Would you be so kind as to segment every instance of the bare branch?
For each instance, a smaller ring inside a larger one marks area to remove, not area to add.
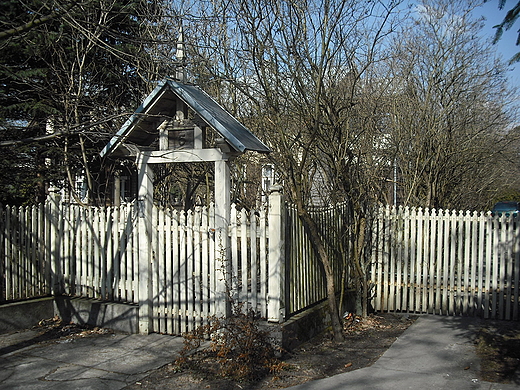
[[[23,25],[6,30],[0,32],[0,40],[15,36],[28,31],[38,26],[46,23],[69,12],[72,8],[78,5],[80,3],[72,1],[68,6],[63,9],[59,11],[54,11],[47,15],[32,20],[28,22]]]

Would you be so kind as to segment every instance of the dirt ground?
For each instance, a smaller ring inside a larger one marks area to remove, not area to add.
[[[285,353],[280,360],[279,371],[271,373],[252,383],[234,382],[229,380],[214,378],[204,374],[204,370],[180,370],[172,358],[172,363],[151,372],[149,376],[126,388],[131,390],[144,389],[171,389],[188,390],[209,389],[237,390],[278,389],[293,386],[304,382],[358,369],[369,366],[375,362],[408,327],[415,321],[415,317],[385,313],[371,316],[365,319],[352,318],[345,327],[345,341],[341,343],[334,343],[329,336],[325,335],[315,338],[289,353]],[[508,383],[519,379],[520,369],[520,321],[491,321],[483,320],[475,338],[475,344],[477,353],[481,359],[481,368],[480,379],[491,382]],[[63,324],[58,317],[47,320],[42,320],[38,329],[42,331],[37,340],[31,340],[31,344],[54,342],[68,338],[93,337],[112,332],[108,329],[81,326],[74,324]]]
[[[516,321],[502,321],[482,320],[480,329],[477,334],[476,343],[477,354],[481,359],[481,366],[480,379],[491,382],[506,383],[518,382],[520,378],[520,322]]]
[[[201,371],[181,370],[173,363],[163,367],[139,382],[126,388],[131,390],[144,389],[165,389],[196,390],[201,389],[246,390],[259,390],[278,389],[297,385],[308,381],[362,368],[372,365],[415,320],[414,316],[405,316],[386,313],[371,316],[363,320],[353,319],[345,328],[345,342],[335,343],[326,335],[318,337],[282,357],[283,367],[280,371],[268,375],[253,383],[237,383],[232,381],[204,376]],[[512,383],[520,369],[520,323],[509,321],[484,321],[475,338],[476,349],[481,359],[481,380],[500,383]]]
[[[213,389],[235,390],[277,389],[293,386],[304,382],[358,369],[369,366],[375,362],[390,346],[413,322],[416,318],[387,314],[373,315],[363,320],[354,317],[345,328],[345,341],[335,344],[328,335],[324,335],[316,338],[294,350],[281,356],[281,370],[270,374],[252,383],[237,383],[229,380],[207,377],[201,371],[187,370],[181,370],[173,363],[163,367],[134,385],[127,387],[127,389],[180,389],[184,390]]]

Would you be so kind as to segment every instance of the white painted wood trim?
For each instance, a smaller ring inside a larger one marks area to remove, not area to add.
[[[149,334],[152,330],[151,318],[152,314],[152,270],[151,266],[152,240],[152,223],[153,201],[153,171],[146,155],[140,155],[137,160],[138,172],[138,182],[139,184],[137,205],[138,219],[138,235],[139,239],[138,254],[138,282],[139,322],[139,332],[142,334]]]
[[[215,148],[210,148],[208,149],[189,149],[166,151],[147,151],[141,153],[149,164],[174,163],[183,163],[206,162],[215,162],[229,159],[228,155],[224,153],[219,149]]]
[[[285,264],[285,234],[283,216],[283,197],[281,191],[281,187],[271,187],[272,191],[269,197],[268,232],[269,236],[269,243],[268,260],[269,264],[268,279],[268,321],[275,322],[283,322],[284,318],[284,280],[285,272],[284,268]]]

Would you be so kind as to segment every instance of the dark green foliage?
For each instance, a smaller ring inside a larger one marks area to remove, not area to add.
[[[520,15],[520,0],[513,7],[508,10],[502,22],[498,25],[494,26],[497,30],[494,39],[494,43],[498,42],[501,38],[504,32],[512,28],[515,23]],[[509,63],[511,64],[520,61],[520,52],[518,52],[510,59]],[[506,4],[506,0],[499,0],[499,9],[502,10]],[[520,46],[520,31],[519,29],[517,39],[515,44]]]
[[[0,2],[0,49],[0,146],[0,201],[16,204],[40,201],[45,195],[45,188],[50,183],[56,186],[67,185],[65,170],[66,166],[74,174],[88,174],[93,168],[90,164],[99,164],[94,158],[120,124],[123,120],[111,120],[134,109],[149,87],[149,81],[154,78],[150,48],[151,43],[145,35],[145,28],[155,22],[157,2],[144,0],[111,2],[103,0],[71,1],[38,0],[27,2],[9,0]]]

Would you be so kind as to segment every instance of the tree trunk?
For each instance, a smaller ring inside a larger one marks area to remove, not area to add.
[[[87,195],[87,199],[90,200],[89,198],[94,194],[94,187],[90,170],[90,167],[88,163],[88,158],[87,153],[85,148],[85,144],[84,137],[80,134],[79,139],[81,148],[81,152],[83,160],[84,167],[85,173],[84,172],[87,182],[87,186],[88,190]],[[100,203],[98,198],[97,203]]]
[[[313,219],[301,204],[298,204],[298,214],[303,223],[305,229],[309,235],[313,246],[317,252],[324,269],[326,280],[327,299],[330,313],[334,340],[338,342],[344,340],[342,324],[340,318],[339,310],[336,298],[336,288],[334,278],[334,274],[332,266],[322,238],[319,232],[318,227]]]
[[[354,243],[352,256],[353,258],[355,277],[356,293],[356,313],[364,317],[368,315],[368,287],[366,277],[366,271],[363,259],[363,253],[365,237],[366,221],[366,217],[361,217],[356,230],[356,235]]]

